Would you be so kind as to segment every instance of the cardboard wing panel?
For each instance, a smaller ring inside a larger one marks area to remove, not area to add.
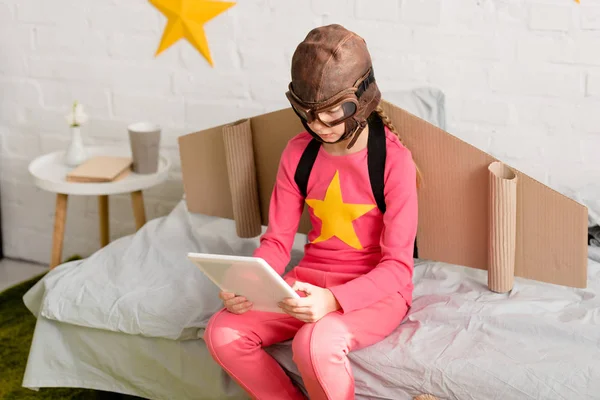
[[[587,257],[588,253],[587,244],[587,220],[588,212],[586,207],[516,170],[519,176],[519,184],[517,190],[517,241],[515,269],[515,275],[541,281],[585,289],[587,281]]]
[[[424,185],[419,192],[419,225],[417,238],[420,258],[434,260],[481,269],[488,269],[489,239],[489,208],[490,196],[488,166],[498,160],[490,155],[404,110],[384,101],[382,106],[390,117],[413,156],[424,177]],[[577,287],[585,287],[587,275],[587,208],[512,168],[518,177],[516,214],[515,275],[540,281]],[[222,135],[224,125],[180,137],[179,142],[184,188],[189,211],[233,219],[232,194],[228,182],[226,156]],[[281,154],[289,139],[304,129],[293,111],[289,108],[251,118],[252,142],[256,165],[256,173],[262,225],[268,225],[269,204]],[[306,207],[298,230],[306,234],[310,227]]]
[[[190,212],[232,219],[234,218],[232,197],[228,179],[225,147],[222,133],[224,125],[178,137],[182,173],[182,177],[187,207]]]
[[[417,237],[420,257],[481,269],[488,269],[489,236],[488,207],[490,200],[488,166],[498,160],[490,155],[425,121],[384,101],[383,106],[397,128],[403,140],[411,152],[424,177],[424,186],[419,192],[419,227]],[[585,287],[587,279],[587,208],[515,169],[511,168],[518,175],[515,270],[515,275],[540,281],[576,287]]]
[[[487,269],[488,185],[488,165],[495,160],[490,156],[474,147],[450,135],[444,131],[397,107],[384,103],[384,109],[395,125],[403,141],[411,151],[414,159],[423,177],[424,184],[419,190],[419,221],[417,238],[419,250],[419,257],[483,269]]]

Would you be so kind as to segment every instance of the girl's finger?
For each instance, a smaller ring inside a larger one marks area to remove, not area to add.
[[[238,310],[248,306],[249,304],[249,302],[241,302],[243,303],[229,305],[227,308],[230,309],[234,310]]]
[[[301,321],[306,323],[311,322],[314,320],[313,314],[312,313],[308,314],[301,313],[297,313],[287,310],[283,309],[284,312],[292,317],[293,317]]]
[[[286,309],[282,309],[286,314],[297,319],[302,320],[301,318],[300,318],[294,313]]]
[[[286,298],[282,300],[280,304],[284,304],[289,307],[310,307],[314,303],[314,299],[311,297],[306,297],[298,299],[290,298]]]
[[[245,313],[251,310],[252,309],[252,305],[249,306],[243,309],[238,313],[242,314]]]
[[[252,306],[252,303],[250,302],[245,302],[231,306],[231,309],[238,311],[248,308]]]
[[[251,310],[252,308],[252,306],[250,306],[240,309],[233,309],[229,310],[231,313],[236,314],[238,315],[243,314]]]
[[[291,311],[297,314],[299,314],[312,315],[313,313],[312,308],[308,307],[296,307],[291,310]]]
[[[235,295],[234,293],[224,292],[222,290],[219,294],[219,297],[223,300],[227,300],[235,297]]]
[[[239,296],[238,296],[231,299],[225,300],[225,304],[228,306],[233,306],[247,301],[247,299],[243,297]]]
[[[296,281],[293,286],[292,289],[295,291],[301,291],[306,293],[307,294],[311,294],[312,292],[313,285],[304,282],[298,281]]]
[[[290,306],[284,305],[282,308],[287,310],[293,313],[300,314],[312,314],[311,307],[304,306],[302,307],[294,306]]]

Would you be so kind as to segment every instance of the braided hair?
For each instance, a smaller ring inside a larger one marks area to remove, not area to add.
[[[402,144],[406,147],[400,135],[389,117],[384,111],[380,104],[375,110],[375,111],[379,116],[383,122],[385,126],[396,135]],[[422,186],[423,180],[421,172],[415,162],[416,172],[416,180],[417,188],[420,188]]]

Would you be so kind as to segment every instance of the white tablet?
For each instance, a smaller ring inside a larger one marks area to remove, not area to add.
[[[252,310],[284,313],[277,304],[286,297],[297,298],[301,298],[270,265],[261,258],[200,253],[188,253],[188,258],[223,291],[231,292],[244,297],[254,304]]]

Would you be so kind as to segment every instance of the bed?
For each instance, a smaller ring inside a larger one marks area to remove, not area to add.
[[[135,234],[115,241],[86,259],[63,264],[50,272],[25,295],[24,303],[38,317],[22,386],[33,389],[44,387],[82,387],[134,395],[150,399],[243,399],[248,398],[210,357],[202,338],[208,320],[220,307],[216,288],[185,256],[188,251],[249,255],[258,243],[258,238],[239,238],[233,220],[189,212],[185,196],[169,215],[150,221]],[[590,246],[587,273],[587,289],[578,289],[516,277],[513,290],[507,294],[493,293],[487,288],[487,271],[417,258],[415,262],[413,306],[402,324],[384,341],[349,355],[355,377],[357,399],[409,399],[421,393],[430,393],[445,399],[590,399],[600,397],[600,253]],[[444,123],[443,94],[431,88],[387,95],[394,103],[442,127]],[[291,342],[283,342],[267,349],[301,388],[303,384],[291,358]],[[305,235],[297,234],[289,268],[302,256]]]

